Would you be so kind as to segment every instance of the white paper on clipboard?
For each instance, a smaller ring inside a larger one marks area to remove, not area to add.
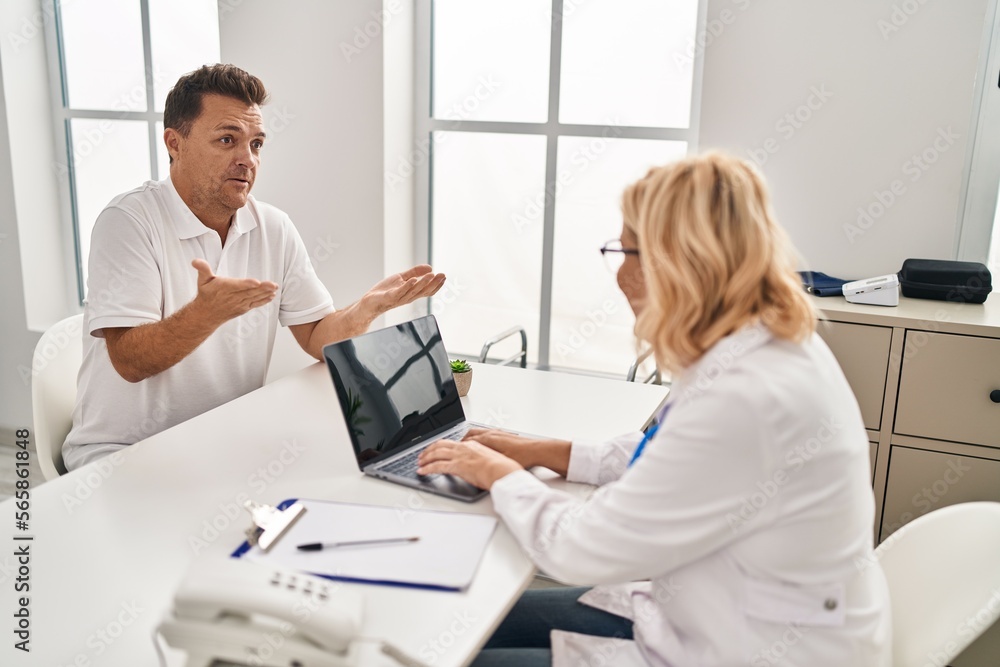
[[[404,509],[399,508],[304,499],[298,501],[308,509],[267,553],[253,546],[240,557],[263,564],[275,564],[322,576],[353,581],[458,590],[464,590],[470,584],[497,522],[495,517],[480,514]],[[418,542],[327,548],[320,551],[299,551],[297,545],[316,542],[326,543],[397,538],[419,537]]]

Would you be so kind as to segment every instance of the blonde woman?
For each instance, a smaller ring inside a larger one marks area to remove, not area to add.
[[[421,455],[421,473],[451,473],[492,492],[493,506],[537,566],[563,582],[596,587],[527,591],[489,642],[474,665],[509,665],[810,666],[888,666],[891,644],[888,594],[882,572],[872,556],[873,499],[869,479],[868,441],[857,403],[833,355],[815,332],[816,317],[793,269],[792,248],[775,221],[762,176],[745,161],[710,153],[653,170],[624,192],[621,242],[602,249],[624,257],[617,279],[637,316],[636,334],[652,345],[658,361],[676,380],[654,436],[636,434],[605,443],[528,440],[492,431],[472,432],[464,442],[436,442]],[[539,465],[601,488],[585,503],[548,487],[524,469]]]

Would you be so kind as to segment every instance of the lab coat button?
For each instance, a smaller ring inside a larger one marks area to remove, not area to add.
[[[832,611],[836,609],[838,604],[836,600],[832,598],[827,598],[824,603],[824,608],[829,611]]]

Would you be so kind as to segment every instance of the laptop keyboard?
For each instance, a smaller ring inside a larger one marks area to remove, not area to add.
[[[398,459],[387,465],[380,467],[381,471],[404,477],[419,477],[416,473],[418,466],[418,457],[423,448],[420,448]]]
[[[417,474],[418,460],[420,453],[431,443],[427,443],[427,445],[416,448],[390,463],[378,467],[379,471],[390,473],[394,475],[412,478],[419,478],[430,477]],[[470,428],[469,424],[464,424],[456,429],[440,435],[438,439],[460,440]]]

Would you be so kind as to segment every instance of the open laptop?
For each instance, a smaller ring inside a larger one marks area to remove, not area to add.
[[[422,449],[440,439],[459,440],[471,426],[489,427],[467,422],[451,371],[449,359],[435,318],[430,315],[325,346],[324,353],[360,468],[365,474],[471,503],[488,493],[452,475],[417,476],[417,457]]]

